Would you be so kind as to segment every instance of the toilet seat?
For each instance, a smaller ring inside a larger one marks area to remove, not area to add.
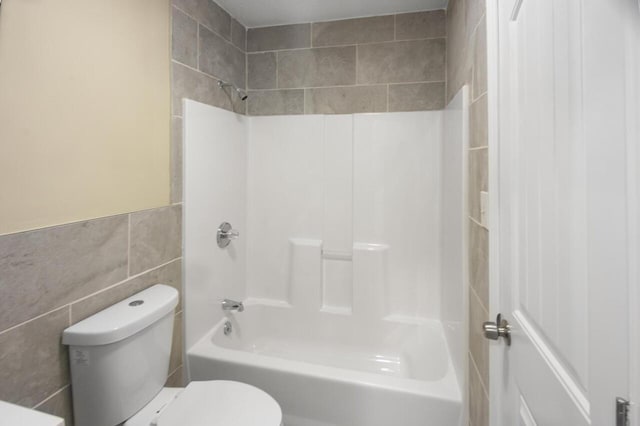
[[[158,426],[280,426],[282,422],[282,412],[277,402],[267,393],[253,386],[243,383],[231,381],[203,381],[199,382],[191,382],[173,401],[166,405],[156,420]]]

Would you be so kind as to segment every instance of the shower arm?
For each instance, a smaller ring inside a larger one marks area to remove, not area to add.
[[[224,89],[226,87],[231,87],[238,95],[240,99],[240,100],[245,101],[248,97],[247,93],[245,92],[241,89],[233,84],[222,80],[218,80],[217,84],[220,89]]]

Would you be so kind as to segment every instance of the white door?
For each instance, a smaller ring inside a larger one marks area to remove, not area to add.
[[[637,177],[637,157],[628,156],[638,144],[638,64],[640,13],[637,0],[490,0],[487,4],[490,114],[491,272],[491,309],[494,315],[500,311],[511,326],[511,346],[503,338],[491,343],[491,426],[535,425],[616,426],[615,397],[630,397],[631,332],[630,299],[638,282],[633,272],[638,264],[633,238],[637,238],[637,204],[632,195]]]

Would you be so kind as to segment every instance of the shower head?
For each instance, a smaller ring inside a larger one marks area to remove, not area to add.
[[[244,101],[248,98],[248,94],[241,89],[235,86],[234,84],[225,82],[226,81],[218,80],[218,86],[222,89],[226,87],[230,87],[235,90],[235,91],[240,99],[240,100]]]

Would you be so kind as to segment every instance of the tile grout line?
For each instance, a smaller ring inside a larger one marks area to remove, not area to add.
[[[399,85],[406,85],[429,84],[443,84],[446,82],[444,80],[440,80],[434,81],[429,80],[425,81],[394,82],[361,83],[357,83],[348,85],[339,85],[317,86],[284,87],[280,87],[263,89],[249,89],[250,92],[267,91],[290,90],[319,89],[338,88],[367,87],[379,86],[392,85],[390,86]]]
[[[201,75],[208,79],[218,81],[223,80],[222,78],[205,72],[178,61],[172,58],[171,63],[179,65]],[[172,111],[172,115],[176,117],[182,117],[182,113],[178,114]],[[229,111],[232,111],[234,107],[233,103],[231,106],[232,109]],[[224,106],[218,106],[221,108],[226,109]],[[183,97],[189,99],[188,95]],[[213,105],[212,103],[207,105]],[[207,102],[202,102],[205,103]]]
[[[43,313],[29,319],[21,322],[6,329],[0,332],[0,337],[4,334],[12,331],[16,329],[33,321],[41,319],[44,317],[66,308],[69,308],[70,302],[66,304],[62,305]]]
[[[394,41],[397,41],[397,14],[395,14],[393,15],[394,25]]]
[[[46,312],[33,317],[12,326],[4,330],[0,331],[0,336],[6,333],[33,321],[40,319],[57,311],[67,308],[71,309],[71,306],[76,303],[80,302],[102,293],[126,283],[132,280],[166,266],[183,258],[181,256],[171,259],[171,260],[144,271],[132,276],[126,278],[116,283],[92,293],[59,306]]]
[[[390,84],[387,84],[386,87],[386,112],[389,112],[390,108],[389,100],[390,92]]]
[[[67,384],[53,393],[40,402],[36,404],[31,408],[36,409],[41,406],[48,401],[59,394],[64,391],[68,388],[70,388],[71,384]]]
[[[490,315],[488,310],[484,305],[484,304],[478,295],[476,289],[475,291],[475,287],[471,285],[469,285],[469,288],[477,300],[477,301],[479,305],[482,309],[486,315],[487,320],[489,316]]]
[[[473,356],[471,352],[469,350],[468,355],[470,360],[473,365],[474,369],[474,370],[477,374],[477,379],[478,377],[483,392],[488,401],[489,397],[489,394],[487,390],[484,382],[480,373],[479,369]]]
[[[201,20],[194,16],[188,13],[182,9],[174,5],[171,6],[191,19],[195,21],[200,27],[200,25],[204,28],[221,38],[228,43],[231,43],[230,38],[231,40],[231,36],[228,41],[222,34],[206,25],[201,22]],[[240,50],[237,46],[233,45],[233,46],[239,50]]]
[[[474,217],[469,214],[468,217],[471,221],[475,223],[475,224],[483,229],[485,229],[488,233],[489,231],[489,229],[484,226],[477,221]]]
[[[446,40],[446,37],[440,36],[432,37],[409,39],[367,42],[355,43],[351,42],[342,44],[314,46],[312,47],[301,47],[277,49],[270,49],[251,51],[245,52],[249,55],[274,52],[292,51],[296,51],[318,49],[328,49],[343,48],[361,45],[373,45],[380,44],[397,43],[432,40]]]

